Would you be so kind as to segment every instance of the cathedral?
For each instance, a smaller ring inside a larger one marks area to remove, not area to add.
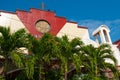
[[[95,38],[95,41],[91,39],[90,40],[88,28],[83,26],[79,26],[77,22],[70,21],[65,18],[66,17],[57,16],[55,12],[48,10],[43,10],[32,8],[31,7],[30,11],[18,10],[15,12],[0,11],[0,26],[9,27],[10,27],[11,31],[11,33],[16,31],[22,28],[23,28],[29,33],[35,37],[38,38],[42,37],[43,34],[47,32],[49,32],[54,35],[58,37],[60,37],[64,35],[67,35],[69,39],[72,39],[76,37],[80,38],[85,44],[86,45],[92,44],[93,46],[97,47],[102,44],[105,43],[110,44],[114,53],[113,55],[115,56],[118,61],[118,62],[117,66],[120,71],[120,53],[119,49],[118,49],[116,44],[112,44],[111,38],[109,34],[110,30],[106,25],[102,25],[98,27],[95,31],[94,30],[92,34]],[[106,61],[110,62],[109,60]]]
[[[56,13],[51,11],[41,10],[33,8],[31,8],[29,12],[21,10],[17,10],[14,14],[13,12],[0,11],[0,26],[10,27],[11,28],[11,32],[15,32],[15,31],[20,29],[23,28],[32,35],[36,37],[36,38],[40,38],[44,33],[49,32],[54,35],[58,37],[60,37],[64,35],[66,35],[70,38],[68,39],[72,39],[76,37],[81,38],[84,42],[86,44],[93,44],[94,46],[98,46],[98,44],[94,41],[90,39],[89,35],[88,28],[83,26],[79,26],[77,22],[73,22],[68,20],[64,17],[58,16],[56,16]]]

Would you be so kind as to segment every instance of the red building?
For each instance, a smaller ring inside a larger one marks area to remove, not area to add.
[[[112,44],[116,44],[120,52],[120,39],[116,41]]]

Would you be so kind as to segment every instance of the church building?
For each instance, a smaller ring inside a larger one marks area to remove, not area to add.
[[[56,17],[56,13],[51,11],[41,10],[33,8],[31,8],[29,12],[27,11],[22,10],[18,10],[14,13],[12,12],[0,11],[0,26],[10,27],[11,31],[12,32],[16,32],[14,31],[18,30],[22,28],[25,28],[28,33],[29,31],[29,33],[37,38],[40,38],[44,33],[49,32],[54,35],[58,37],[60,37],[64,35],[66,35],[70,38],[68,39],[72,39],[76,37],[81,38],[85,44],[95,44],[93,45],[98,46],[98,44],[92,40],[90,39],[88,29],[87,27],[79,26],[77,22],[68,21],[65,17],[57,16]]]
[[[18,10],[15,12],[0,11],[0,26],[9,27],[10,27],[12,33],[13,32],[14,32],[22,28],[23,28],[29,33],[35,37],[38,38],[42,37],[43,34],[47,32],[49,32],[54,35],[58,37],[60,37],[64,35],[67,35],[69,39],[72,39],[77,37],[81,39],[85,44],[86,45],[92,44],[93,46],[97,47],[102,44],[105,43],[110,44],[114,53],[113,55],[115,56],[118,61],[118,62],[117,66],[119,70],[120,68],[120,52],[116,45],[112,44],[111,38],[109,34],[110,30],[106,25],[102,25],[95,30],[92,35],[95,37],[95,41],[91,39],[90,39],[89,35],[88,28],[83,26],[79,26],[77,22],[70,21],[65,18],[66,17],[57,16],[55,12],[47,10],[43,10],[32,8],[31,7],[30,11]],[[110,62],[109,59],[108,62]]]

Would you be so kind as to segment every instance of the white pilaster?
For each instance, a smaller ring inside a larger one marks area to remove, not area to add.
[[[101,31],[100,29],[100,33],[101,43],[106,43],[105,36],[102,29]]]
[[[100,44],[99,43],[98,38],[98,34],[97,34],[94,36],[95,38],[96,43]]]
[[[108,41],[109,44],[112,44],[112,42],[108,31],[106,31],[106,34]]]

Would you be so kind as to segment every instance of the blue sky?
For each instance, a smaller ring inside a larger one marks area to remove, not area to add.
[[[78,24],[84,26],[88,27],[90,34],[90,35],[93,40],[92,34],[91,36],[93,30],[94,30],[101,25],[104,24],[108,26],[110,28],[111,32],[110,31],[111,38],[113,42],[119,39],[120,39],[120,7],[120,0],[2,0],[0,2],[0,10],[10,11],[14,12],[17,10],[15,9],[25,10],[29,11],[30,8],[36,8],[41,9],[41,5],[42,1],[44,1],[45,5],[45,9],[48,10],[55,11],[57,16],[62,16],[67,18],[68,20],[78,22]]]

